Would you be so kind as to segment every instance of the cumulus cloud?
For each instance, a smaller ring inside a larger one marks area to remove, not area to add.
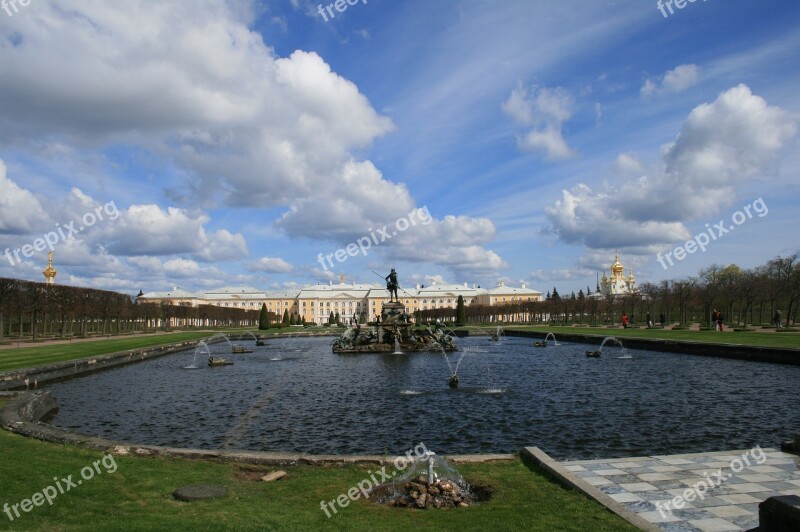
[[[263,257],[256,262],[248,266],[249,271],[254,271],[272,273],[290,273],[295,268],[288,262],[281,258]]]
[[[396,261],[424,262],[444,266],[463,275],[482,276],[508,267],[507,263],[495,252],[483,247],[494,239],[496,232],[494,224],[488,218],[475,218],[449,215],[440,220],[431,218],[429,223],[416,225],[401,233],[391,241],[391,245],[386,251],[386,257]]]
[[[523,86],[517,86],[511,93],[507,101],[502,104],[501,109],[517,123],[523,126],[531,127],[530,131],[518,138],[517,143],[521,150],[544,154],[546,160],[563,160],[573,156],[574,152],[568,145],[563,136],[563,124],[573,116],[575,103],[573,97],[562,87],[529,89]]]
[[[49,219],[37,198],[29,191],[20,187],[7,176],[7,169],[4,162],[0,159],[0,234],[27,234],[39,228],[46,226]]]
[[[594,249],[633,248],[644,250],[663,244],[687,239],[690,235],[684,223],[712,216],[735,199],[737,187],[754,179],[762,178],[776,171],[783,148],[796,135],[797,125],[790,112],[770,105],[762,98],[753,94],[747,86],[739,85],[724,92],[713,102],[698,106],[690,113],[675,141],[662,147],[660,164],[646,169],[629,153],[617,158],[616,169],[628,172],[623,178],[596,188],[583,184],[562,192],[562,198],[546,208],[546,214],[555,233],[564,242],[582,244]],[[638,178],[630,178],[631,172],[640,173]]]
[[[300,50],[281,58],[251,28],[255,11],[251,2],[239,3],[199,0],[191,5],[132,0],[123,4],[92,2],[78,5],[62,0],[41,2],[10,24],[0,23],[0,41],[20,43],[0,49],[0,100],[16,103],[0,107],[0,141],[35,146],[45,137],[64,146],[102,149],[114,144],[138,146],[179,180],[163,182],[171,205],[133,205],[124,213],[107,249],[124,256],[186,254],[201,262],[233,260],[248,256],[244,236],[231,231],[208,231],[209,216],[188,214],[218,206],[284,209],[285,214],[275,222],[289,237],[339,241],[412,210],[415,202],[404,185],[387,180],[370,161],[356,157],[377,139],[395,129],[391,120],[379,114],[356,85],[335,72],[319,54]],[[537,95],[537,113],[556,123],[564,117],[559,93],[547,90]],[[482,260],[492,255],[474,241],[472,255]],[[561,157],[565,148],[552,145],[546,149]]]
[[[199,259],[216,261],[237,260],[248,255],[244,237],[239,234],[232,234],[226,230],[208,232],[205,227],[209,220],[207,214],[193,217],[182,209],[170,207],[165,210],[154,204],[148,205],[132,205],[121,214],[119,221],[106,233],[110,240],[109,249],[118,255],[165,255],[194,253]]]
[[[700,78],[700,67],[694,64],[683,64],[672,70],[668,71],[662,76],[656,79],[650,78],[646,80],[640,90],[640,94],[644,97],[649,97],[658,94],[680,93],[698,83]]]

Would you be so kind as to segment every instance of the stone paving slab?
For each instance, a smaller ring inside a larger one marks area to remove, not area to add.
[[[758,504],[775,495],[800,495],[800,457],[771,448],[763,449],[758,447],[748,450],[674,455],[557,462],[540,458],[545,453],[535,448],[526,448],[529,456],[539,455],[538,461],[554,473],[622,516],[632,513],[637,517],[635,524],[641,527],[641,518],[656,529],[671,532],[715,532],[748,530],[758,527]]]

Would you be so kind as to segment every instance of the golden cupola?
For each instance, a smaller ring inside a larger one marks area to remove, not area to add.
[[[615,277],[620,277],[624,275],[624,268],[619,259],[619,254],[615,254],[615,261],[611,268],[612,273],[612,277],[617,278]]]
[[[57,274],[57,270],[53,269],[53,252],[51,251],[48,255],[48,266],[43,271],[43,276],[44,274],[46,284],[54,284],[54,280]]]
[[[631,285],[635,283],[635,278],[631,267],[630,272],[630,273],[628,277],[628,281]]]

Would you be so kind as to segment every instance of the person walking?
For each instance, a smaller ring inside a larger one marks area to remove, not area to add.
[[[723,316],[721,312],[717,312],[717,330],[720,332],[724,332],[723,325]]]
[[[629,322],[629,318],[626,312],[623,312],[622,316],[621,317],[622,324],[624,329],[627,329],[628,327]]]
[[[712,313],[711,318],[712,326],[714,327],[715,333],[719,329],[718,327],[720,314],[718,310],[715,308]]]
[[[666,323],[666,317],[664,313],[661,313],[659,317],[662,329],[665,327]]]
[[[781,329],[782,327],[782,315],[780,310],[776,310],[773,320],[775,325],[776,329]]]
[[[651,314],[648,312],[646,315],[647,327],[652,329],[653,325],[651,317]]]

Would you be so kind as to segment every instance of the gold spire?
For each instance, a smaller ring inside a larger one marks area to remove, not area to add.
[[[54,280],[57,274],[57,270],[54,269],[52,264],[53,258],[54,253],[52,251],[48,253],[48,264],[47,269],[43,270],[43,274],[45,278],[45,282],[48,284],[54,284]]]
[[[631,284],[635,283],[635,278],[631,267],[630,269],[630,273],[628,279],[629,283]]]

